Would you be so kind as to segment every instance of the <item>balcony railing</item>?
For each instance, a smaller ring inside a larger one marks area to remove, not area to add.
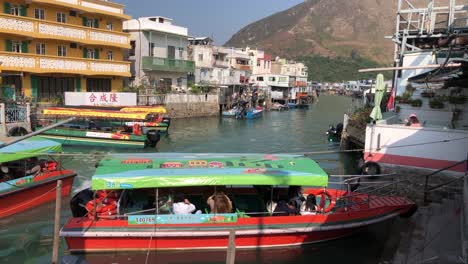
[[[2,69],[6,71],[16,71],[36,73],[66,73],[86,75],[105,75],[130,77],[130,63],[121,61],[111,61],[63,57],[39,55],[24,53],[0,52],[0,60],[2,63]]]
[[[5,14],[0,14],[0,33],[16,34],[28,37],[64,40],[88,44],[111,46],[126,48],[130,48],[130,37],[128,33],[118,32],[80,26],[49,21],[33,19],[28,17],[16,16]]]
[[[49,0],[29,0],[33,3],[47,4],[51,4],[59,6],[64,6],[70,9],[74,9],[90,13],[95,13],[107,15],[116,17],[127,20],[132,18],[128,15],[124,14],[124,5],[108,1],[84,0],[53,0],[55,1]]]
[[[160,71],[169,72],[195,72],[195,65],[194,61],[182,60],[171,59],[155,57],[142,57],[142,66],[144,70]]]
[[[228,68],[229,66],[229,62],[225,61],[217,60],[215,60],[213,64],[215,67],[219,67]]]

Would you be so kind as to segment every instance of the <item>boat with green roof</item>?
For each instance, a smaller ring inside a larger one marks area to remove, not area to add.
[[[314,161],[308,157],[300,155],[264,154],[213,154],[158,153],[154,154],[123,154],[104,157],[97,165],[96,172],[91,181],[91,188],[77,194],[71,201],[73,217],[65,224],[60,233],[67,243],[69,250],[73,252],[129,251],[150,250],[209,250],[227,248],[230,230],[235,230],[235,241],[237,248],[285,247],[335,239],[349,235],[367,226],[414,212],[415,204],[405,198],[393,195],[380,196],[372,193],[352,192],[348,187],[328,188],[328,174]],[[177,214],[175,205],[180,194],[184,194],[183,204],[190,205],[192,213]],[[304,207],[306,203],[315,207]]]

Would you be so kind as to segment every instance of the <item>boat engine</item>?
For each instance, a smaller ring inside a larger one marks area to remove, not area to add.
[[[85,206],[89,201],[93,200],[93,191],[89,189],[85,189],[73,196],[73,197],[70,201],[70,206],[72,213],[73,217],[84,217],[88,212]]]
[[[157,144],[160,140],[160,134],[159,130],[151,130],[147,132],[146,137],[147,135],[146,146],[148,146],[154,148],[155,148]]]
[[[342,129],[343,131],[343,125],[342,123],[338,123],[336,126],[330,125],[328,131],[325,133],[328,135],[329,141],[336,141],[341,139]]]

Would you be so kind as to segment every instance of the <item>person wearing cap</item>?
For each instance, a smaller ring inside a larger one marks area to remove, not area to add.
[[[420,123],[417,117],[413,112],[409,117],[409,119],[408,119],[406,124],[407,126],[416,127],[421,127]]]

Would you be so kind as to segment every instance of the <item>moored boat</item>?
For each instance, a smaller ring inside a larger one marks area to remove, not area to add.
[[[289,110],[289,107],[287,105],[283,105],[277,102],[273,104],[272,105],[270,109],[276,111],[280,111]]]
[[[228,110],[223,111],[222,114],[223,117],[231,117],[233,118],[237,116],[240,112],[240,110],[236,107],[233,108]]]
[[[259,107],[258,108],[254,108],[247,111],[245,117],[247,119],[253,119],[257,118],[262,117],[263,111],[263,109]]]
[[[65,125],[45,131],[40,136],[63,144],[76,145],[108,146],[123,147],[138,147],[136,148],[150,147],[155,148],[160,139],[160,134],[162,130],[167,131],[169,124],[162,121],[163,117],[147,109],[150,112],[145,112],[137,111],[135,112],[116,110],[90,109],[80,108],[68,108],[52,107],[44,110],[43,113],[48,117],[57,119],[60,117],[75,117],[78,119]]]
[[[402,215],[410,214],[416,205],[402,196],[379,196],[368,193],[353,193],[345,190],[328,188],[328,175],[312,160],[304,156],[291,155],[235,154],[132,154],[109,156],[101,160],[91,182],[93,191],[89,190],[74,197],[71,206],[74,217],[65,224],[60,233],[65,239],[71,252],[87,252],[159,250],[202,250],[227,248],[230,230],[236,230],[235,244],[237,248],[284,247],[331,240],[352,234],[362,228]],[[177,193],[185,193],[184,203],[194,205],[193,214],[174,214]],[[304,186],[304,200],[315,202],[314,210],[305,210],[298,200],[302,195],[298,186]],[[226,197],[213,205],[209,200],[219,196]],[[279,205],[289,198],[286,210]]]
[[[55,188],[57,180],[62,180],[62,196],[69,195],[76,174],[75,171],[63,169],[59,163],[51,158],[45,159],[48,154],[61,152],[61,145],[53,141],[47,140],[38,137],[34,137],[0,149],[0,218],[8,216],[37,206],[44,203],[54,200],[56,196]]]

